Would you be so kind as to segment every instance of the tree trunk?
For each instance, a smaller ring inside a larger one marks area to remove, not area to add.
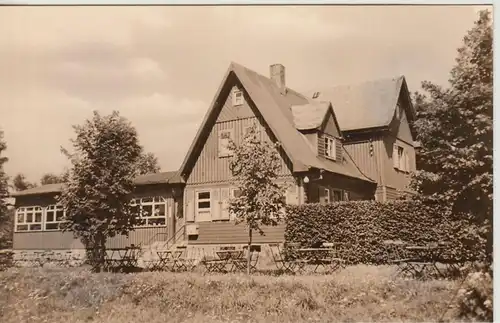
[[[251,260],[252,252],[251,254],[252,238],[252,229],[250,226],[249,231],[248,249],[247,252],[247,274],[250,275],[251,265]]]

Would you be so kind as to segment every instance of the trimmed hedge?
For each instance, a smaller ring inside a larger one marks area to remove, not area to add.
[[[407,243],[419,245],[432,243],[445,242],[450,244],[443,256],[461,261],[467,261],[479,258],[481,248],[476,228],[472,226],[466,217],[453,214],[445,207],[435,202],[426,201],[398,200],[385,203],[370,201],[361,201],[339,202],[325,205],[317,204],[309,204],[298,206],[287,206],[285,241],[290,242],[298,242],[305,246],[312,246],[319,241],[338,243],[341,247],[342,258],[349,264],[386,264],[390,257],[390,247],[383,242],[387,240],[401,240]]]

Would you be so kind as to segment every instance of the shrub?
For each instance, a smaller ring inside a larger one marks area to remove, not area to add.
[[[464,319],[471,321],[493,322],[493,285],[492,266],[488,269],[490,270],[480,269],[468,275],[465,281],[465,286],[459,290],[458,300],[459,316]]]
[[[464,262],[472,260],[478,257],[479,243],[477,236],[477,228],[471,227],[469,219],[463,215],[452,214],[447,207],[431,201],[418,201],[404,200],[384,203],[369,201],[338,202],[325,205],[315,204],[309,204],[298,206],[287,206],[285,241],[290,242],[299,242],[305,246],[310,246],[312,242],[319,239],[325,242],[333,242],[341,245],[342,258],[350,264],[385,264],[389,259],[390,247],[383,242],[387,240],[400,240],[413,244],[425,244],[443,242],[451,244],[443,256]]]

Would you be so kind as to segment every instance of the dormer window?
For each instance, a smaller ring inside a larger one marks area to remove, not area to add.
[[[243,92],[240,90],[236,88],[233,91],[232,102],[233,100],[233,106],[239,106],[243,104]]]
[[[333,137],[326,136],[324,137],[325,145],[325,155],[326,157],[331,159],[336,160],[336,139]]]

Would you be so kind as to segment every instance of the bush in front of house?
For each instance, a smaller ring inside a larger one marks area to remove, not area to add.
[[[450,243],[443,256],[464,262],[478,258],[482,246],[477,236],[477,228],[471,226],[469,219],[463,215],[452,214],[447,207],[431,200],[398,200],[385,203],[373,201],[361,201],[339,202],[324,205],[318,204],[307,204],[299,206],[287,206],[285,238],[286,242],[298,242],[305,246],[311,246],[315,241],[332,242],[340,245],[342,257],[348,264],[387,264],[390,259],[391,247],[383,242],[390,240],[400,240],[407,243],[419,245],[443,242]]]

